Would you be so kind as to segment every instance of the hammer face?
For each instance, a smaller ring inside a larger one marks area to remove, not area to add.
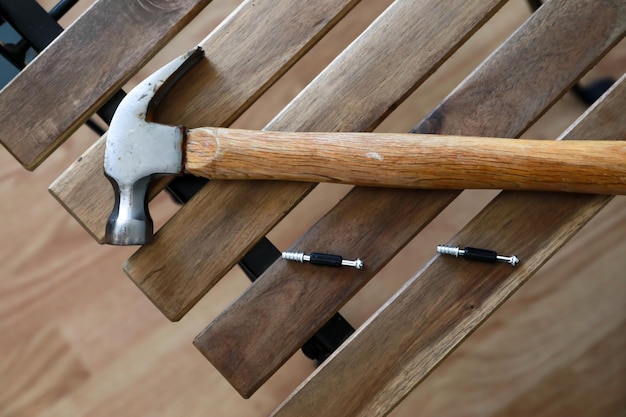
[[[147,207],[147,195],[150,177],[146,177],[129,185],[127,184],[120,187],[117,182],[108,177],[111,182],[115,191],[116,200],[113,212],[107,221],[105,239],[105,243],[116,245],[140,245],[148,243],[152,240],[153,232],[153,223]]]

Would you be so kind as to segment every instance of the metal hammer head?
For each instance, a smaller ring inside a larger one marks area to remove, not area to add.
[[[150,122],[153,110],[163,98],[169,89],[194,65],[205,55],[201,48],[197,48],[167,64],[135,87],[120,103],[112,120],[107,134],[104,161],[104,173],[113,186],[115,194],[115,204],[106,226],[105,243],[117,245],[139,245],[151,242],[153,234],[153,224],[148,209],[148,190],[151,177],[160,174],[181,174],[183,169],[184,127],[169,126]]]

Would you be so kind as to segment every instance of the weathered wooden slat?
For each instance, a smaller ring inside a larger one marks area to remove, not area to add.
[[[183,124],[187,126],[220,126],[229,125],[331,28],[361,0],[301,2],[297,5],[267,1],[246,1],[222,24],[201,43],[207,55],[207,60],[196,67],[176,86],[175,93],[167,96],[157,110],[156,120],[176,125]],[[114,200],[112,188],[102,171],[105,139],[101,138],[50,186],[50,192],[99,243],[103,241],[106,222]],[[275,31],[279,26],[285,26],[285,31]],[[162,183],[155,192],[162,188]]]
[[[454,192],[407,192],[354,188],[342,201],[295,244],[293,250],[316,248],[350,256],[362,256],[367,267],[359,272],[300,267],[295,274],[294,266],[278,261],[233,304],[202,332],[195,341],[197,347],[243,395],[248,395],[261,385],[327,319],[326,315],[334,313],[422,227],[458,194]],[[626,28],[626,11],[619,1],[606,1],[600,9],[590,0],[550,2],[534,15],[415,130],[425,133],[460,134],[513,137],[519,135],[591,65],[595,62],[622,37]],[[586,26],[595,19],[600,19],[608,24],[588,33],[584,40],[577,36],[581,25]],[[488,226],[484,233],[494,233],[499,229]],[[249,317],[255,317],[254,326],[249,323]],[[372,241],[385,242],[380,245],[371,245]],[[271,315],[265,308],[272,305]]]
[[[370,130],[399,102],[434,70],[442,61],[505,2],[500,0],[442,3],[434,1],[416,3],[403,0],[394,3],[339,57],[267,126],[266,130],[289,131]],[[180,210],[155,236],[155,242],[140,249],[125,265],[126,271],[168,318],[175,320],[183,316],[237,261],[248,249],[275,224],[311,189],[313,185],[281,182],[224,182],[213,181]],[[441,33],[440,25],[450,25],[451,29]],[[451,14],[449,6],[459,12]],[[206,239],[217,235],[220,239]]]
[[[99,0],[51,44],[23,71],[0,92],[0,141],[24,167],[30,170],[34,169],[102,105],[142,66],[211,0],[142,1],[136,0]]]
[[[484,245],[488,247],[513,248],[523,262],[517,267],[469,263],[448,257],[435,258],[413,278],[319,369],[275,412],[274,416],[308,416],[313,408],[316,415],[351,416],[358,415],[385,416],[456,347],[600,210],[613,197],[576,194],[502,192],[452,240],[452,244]],[[626,103],[626,76],[563,135],[568,139],[626,139],[626,119],[622,113]]]

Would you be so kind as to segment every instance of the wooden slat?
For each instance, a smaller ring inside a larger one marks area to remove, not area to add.
[[[514,250],[522,261],[516,269],[503,264],[497,266],[479,263],[469,263],[450,257],[436,257],[416,275],[327,362],[314,373],[273,415],[278,416],[308,416],[314,404],[315,415],[352,416],[356,415],[383,416],[391,410],[500,305],[535,272],[566,242],[609,202],[610,196],[571,194],[502,192],[452,240],[450,244],[506,248]],[[623,114],[626,103],[626,76],[565,134],[565,139],[626,139],[626,119]]]
[[[402,0],[394,3],[339,57],[267,126],[267,130],[287,131],[370,130],[399,102],[428,76],[442,61],[505,2],[499,0],[446,3],[431,1],[418,3]],[[293,207],[312,188],[312,184],[281,182],[227,182],[213,181],[180,210],[157,234],[153,244],[142,247],[125,265],[126,271],[168,318],[175,320],[183,316],[237,261],[246,251]],[[441,33],[438,28],[447,23],[452,29]],[[206,236],[219,236],[219,239],[207,239]],[[449,7],[459,11],[451,15]],[[394,221],[391,215],[386,215],[388,221]]]
[[[250,0],[245,2],[221,25],[212,32],[201,44],[209,58],[190,72],[163,101],[157,110],[156,120],[176,125],[183,124],[187,126],[222,126],[230,124],[326,33],[360,0],[328,0],[300,3],[296,6],[292,4]],[[106,222],[114,200],[112,188],[102,171],[105,139],[103,137],[86,152],[51,185],[50,192],[99,243],[103,241]],[[296,22],[283,31],[274,30],[286,22]],[[155,192],[164,186],[162,182]]]
[[[197,337],[195,344],[243,395],[248,395],[259,386],[332,314],[336,311],[413,236],[456,196],[455,192],[412,192],[355,188],[342,201],[295,244],[293,250],[307,250],[311,248],[363,258],[367,267],[362,271],[327,270],[311,267],[297,267],[278,261],[233,304]],[[596,8],[596,2],[580,1],[554,1],[547,4],[529,20],[479,68],[427,119],[415,130],[447,134],[465,134],[483,136],[517,136],[553,102],[591,65],[622,37],[626,26],[626,11],[619,1],[607,2],[606,7]],[[581,25],[585,26],[594,19],[602,19],[608,25],[589,32],[583,40],[576,36]],[[485,233],[495,233],[498,229],[487,225]],[[508,246],[487,245],[497,250],[505,250]],[[266,313],[268,304],[272,306],[271,314]],[[385,242],[380,245],[371,245],[372,241]],[[250,324],[249,317],[255,317],[254,324]]]
[[[33,170],[110,97],[142,66],[211,0],[144,1],[136,0],[99,0],[51,44],[0,93],[0,141],[24,167]]]

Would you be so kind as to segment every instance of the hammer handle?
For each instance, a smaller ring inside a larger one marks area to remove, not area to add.
[[[368,133],[284,132],[255,131],[220,128],[200,128],[187,130],[185,168],[188,173],[212,179],[263,180],[286,180],[316,182],[329,182],[371,186],[434,189],[505,189],[576,192],[603,194],[626,194],[626,146],[623,141],[534,140],[412,134]]]

